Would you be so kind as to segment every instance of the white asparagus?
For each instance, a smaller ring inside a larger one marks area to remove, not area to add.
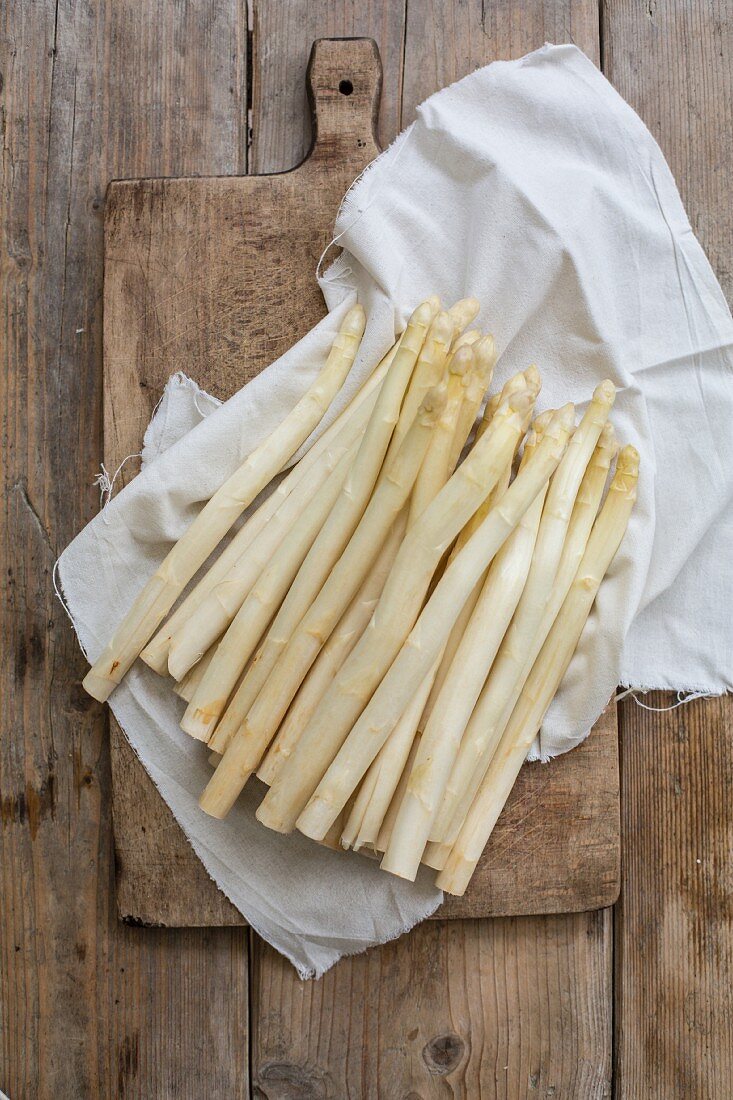
[[[415,737],[405,766],[379,832],[374,849],[376,853],[384,853],[388,848],[397,815],[401,804],[417,753],[418,753],[421,739],[421,734],[419,729]]]
[[[366,846],[374,848],[385,817],[408,760],[424,707],[432,685],[437,666],[436,662],[403,713],[389,737],[372,763],[363,780],[341,838],[343,847],[352,847],[357,851]]]
[[[459,627],[461,637],[473,607],[473,592],[457,619],[445,648],[416,694],[414,701],[410,703],[372,764],[361,785],[342,838],[345,847],[353,846],[357,851],[365,846],[374,847],[412,747],[415,738],[427,720],[428,706],[435,690],[438,675],[446,660],[451,642]],[[509,463],[499,482],[462,531],[450,556],[450,561],[477,528],[508,486],[511,468]],[[479,583],[474,590],[476,600],[482,587]],[[451,657],[460,639],[456,638]],[[464,618],[468,606],[468,615]]]
[[[431,833],[431,839],[445,844],[450,851],[500,738],[509,715],[504,714],[500,722],[493,721],[492,699],[487,685],[481,696],[466,730],[459,754],[450,776],[441,806]],[[525,664],[533,662],[569,590],[583,556],[603,493],[610,465],[617,448],[611,423],[606,422],[578,492],[551,597],[537,635],[527,650]]]
[[[452,471],[449,462],[450,453],[466,388],[474,362],[473,350],[466,345],[451,356],[448,371],[446,397],[442,414],[434,425],[427,453],[416,479],[410,502],[408,526],[412,526],[435,496],[438,489],[444,485]]]
[[[259,820],[280,831],[289,831],[367,701],[391,663],[418,616],[431,579],[444,551],[493,487],[512,452],[533,396],[529,393],[513,396],[462,464],[407,533],[370,624],[314,714],[295,751],[257,810]]]
[[[421,860],[423,864],[436,870],[442,870],[446,863],[452,849],[452,845],[433,841],[428,841],[425,847]]]
[[[420,514],[442,486],[453,469],[472,426],[493,372],[495,357],[493,338],[470,332],[455,338],[448,372],[456,376],[449,380],[449,392],[452,384],[454,396],[449,394],[446,416],[433,442],[413,492],[410,521]],[[434,665],[372,764],[361,785],[342,837],[342,844],[356,847],[373,846],[406,762],[441,660]],[[451,559],[485,517],[488,507],[501,495],[508,484],[512,465],[508,463],[500,481],[462,530],[451,554]],[[532,382],[539,391],[539,376],[536,370]],[[471,360],[462,350],[472,348]]]
[[[566,447],[574,410],[570,404],[557,413],[527,464],[466,546],[448,567],[424,608],[416,624],[366,705],[297,821],[297,828],[314,839],[324,835],[381,747],[407,702],[439,655],[457,615],[476,582],[543,487],[558,464]],[[478,445],[488,438],[501,414],[501,409]]]
[[[484,578],[482,577],[477,583],[460,612],[449,635],[434,676],[429,695],[420,720],[419,729],[424,729],[456,651],[480,594]],[[448,561],[453,560],[503,495],[510,483],[512,462],[508,463],[492,493],[477,511],[460,534],[450,554]]]
[[[448,311],[440,311],[433,317],[422,344],[405,392],[384,461],[385,466],[393,460],[427,393],[440,383],[457,323],[456,319]]]
[[[250,546],[247,552],[211,590],[198,609],[170,639],[168,655],[168,672],[179,681],[196,663],[207,649],[223,635],[287,535],[293,530],[306,509],[312,507],[314,497],[345,455],[353,455],[361,433],[350,439],[338,439],[311,472],[308,482],[309,494],[292,492]]]
[[[528,655],[527,663],[531,664],[545,639],[569,590],[581,562],[603,495],[611,464],[619,450],[614,429],[610,421],[606,421],[591,459],[585,472],[576,498],[552,591],[535,643]]]
[[[411,317],[389,371],[380,389],[376,405],[341,491],[295,575],[288,580],[289,590],[269,607],[271,625],[247,673],[224,713],[220,711],[213,716],[209,712],[217,685],[211,680],[212,699],[201,697],[201,732],[206,727],[210,738],[221,715],[214,748],[231,741],[268,678],[291,635],[315,598],[353,533],[366,507],[383,464],[390,440],[402,421],[401,407],[410,379],[420,361],[446,359],[453,323],[447,315],[434,319],[435,303],[431,299],[418,307]],[[238,675],[247,657],[252,654],[261,634],[260,618],[255,619],[252,631],[247,633],[247,621],[243,618],[237,633],[236,646],[229,647],[229,676]],[[253,589],[239,613],[238,619],[257,597],[258,584]],[[429,347],[423,347],[428,329],[433,333]],[[196,721],[192,713],[187,719],[191,725]],[[296,537],[297,527],[288,537]],[[220,645],[220,649],[228,639],[228,634]]]
[[[316,598],[299,623],[240,727],[228,745],[219,769],[219,783],[242,787],[259,765],[286,711],[313,662],[376,559],[383,543],[409,495],[431,440],[431,435],[445,405],[445,388],[439,387],[428,393],[395,457],[381,474],[372,497],[354,533]]]
[[[242,513],[308,437],[321,419],[350,370],[364,330],[365,316],[363,307],[357,306],[348,311],[325,364],[314,383],[270,436],[250,454],[209,500],[145,585],[105,649],[85,677],[82,685],[97,701],[104,702],[119,683],[159,626],[185,587]]]
[[[420,729],[422,730],[429,717],[467,623],[479,597],[484,578],[481,578],[461,610],[446,644],[421,720]],[[531,367],[525,372],[519,372],[509,379],[500,393],[488,401],[484,415],[477,429],[477,441],[486,430],[492,418],[502,401],[507,401],[511,395],[528,387],[536,395],[540,393],[541,381],[537,367]],[[504,494],[510,483],[514,456],[513,454],[495,487],[460,534],[452,551],[449,560],[456,556]]]
[[[625,447],[620,453],[617,468],[606,500],[595,523],[577,574],[540,652],[537,657],[477,795],[444,867],[437,877],[436,885],[455,896],[463,894],[509,795],[531,744],[570,663],[590,613],[600,585],[623,539],[636,496],[639,456],[634,447]]]
[[[216,647],[212,645],[192,669],[178,682],[173,687],[174,693],[187,702],[190,702],[207,669],[213,658]]]
[[[335,443],[341,444],[350,443],[361,434],[376,400],[376,390],[381,383],[399,345],[397,340],[347,406],[314,443],[234,536],[228,545],[163,625],[141,653],[141,659],[162,676],[168,672],[168,654],[171,638],[198,609],[215,586],[247,555],[249,548],[291,494],[295,492],[308,504],[317,489],[318,469]]]
[[[444,793],[443,802],[430,834],[430,840],[448,841],[456,832],[459,821],[455,818],[466,810],[518,698],[533,661],[551,624],[547,617],[547,609],[553,598],[563,600],[564,592],[556,586],[577,495],[588,465],[592,460],[614,397],[613,386],[604,383],[599,387],[569,445],[568,451],[550,485],[542,517],[530,573],[521,599],[467,728]],[[564,582],[568,587],[573,576],[564,573]]]
[[[519,601],[529,572],[547,488],[546,485],[537,495],[491,563],[478,599],[448,670],[443,685],[423,730],[420,746],[383,862],[384,869],[411,881],[415,878],[446,783],[468,721]],[[525,447],[522,466],[527,466],[538,444],[534,432]]]
[[[406,507],[394,523],[377,559],[357,594],[310,669],[257,772],[257,777],[270,786],[286,759],[291,755],[296,743],[337,672],[364,632],[375,608],[403,538],[407,523]]]
[[[464,392],[464,399],[460,413],[448,462],[449,468],[453,470],[468,439],[488,388],[491,382],[496,361],[496,351],[493,336],[487,334],[472,345],[474,356],[474,368],[469,375],[468,382]]]
[[[472,346],[480,340],[482,335],[478,329],[472,329],[458,334],[454,339],[451,345],[451,353],[464,346]]]
[[[608,420],[603,428],[597,445],[578,492],[565,543],[551,600],[546,613],[550,623],[540,628],[539,636],[544,639],[567,593],[584,554],[588,538],[600,504],[610,464],[617,450],[614,431]],[[469,723],[461,749],[461,768],[455,763],[431,832],[432,837],[446,837],[445,842],[433,838],[426,846],[421,862],[437,870],[443,868],[486,769],[482,764],[482,741],[470,753],[466,750],[472,734],[481,736],[484,728],[480,716],[474,724]]]
[[[353,458],[353,451],[341,457],[336,467],[316,494],[299,524],[291,530],[281,542],[266,569],[261,573],[217,647],[214,657],[192,699],[180,726],[192,736],[200,740],[208,740],[225,708],[236,683],[253,654],[289,586],[314,542],[341,491]]]
[[[449,308],[448,312],[454,324],[457,341],[460,337],[467,325],[471,323],[475,319],[479,312],[480,306],[479,300],[471,296],[458,301]]]

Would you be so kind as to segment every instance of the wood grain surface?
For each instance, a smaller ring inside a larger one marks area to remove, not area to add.
[[[325,310],[313,271],[330,238],[335,212],[349,183],[378,152],[374,137],[382,72],[376,47],[371,39],[321,40],[315,44],[307,76],[312,107],[313,150],[297,168],[281,174],[226,178],[128,181],[109,185],[105,228],[104,410],[106,467],[115,470],[126,454],[138,452],[151,409],[170,373],[185,370],[203,387],[224,397],[276,358],[309,329]],[[618,896],[620,844],[616,713],[611,707],[585,746],[546,767],[525,767],[465,897],[448,899],[437,915],[458,917],[580,911],[613,904]],[[231,905],[217,892],[117,730],[113,727],[113,802],[120,914],[127,919],[170,926],[210,923],[239,923]],[[162,866],[168,869],[164,884],[159,877]]]
[[[51,583],[54,558],[98,509],[98,491],[91,485],[102,454],[102,223],[106,185],[112,176],[241,171],[246,164],[246,23],[241,6],[219,0],[202,6],[136,2],[60,3],[35,1],[2,5],[2,312],[2,464],[4,517],[0,525],[0,636],[2,640],[0,699],[0,1088],[13,1100],[75,1100],[99,1097],[193,1100],[203,1096],[248,1097],[248,946],[240,930],[145,931],[119,924],[115,908],[106,715],[78,687],[86,665]]]
[[[252,969],[253,1094],[270,1100],[300,1097],[440,1100],[450,1097],[492,1100],[496,1097],[595,1100],[610,1097],[611,1059],[611,910],[588,914],[535,918],[427,922],[399,941],[340,962],[317,983],[294,980],[291,966],[261,942]]]
[[[246,937],[240,929],[176,930],[128,928],[115,921],[107,746],[103,712],[76,687],[85,665],[50,585],[53,558],[99,505],[91,483],[101,456],[102,212],[110,178],[280,170],[296,164],[309,139],[302,78],[312,38],[344,33],[375,36],[386,68],[380,134],[386,144],[425,94],[482,61],[573,37],[590,54],[598,49],[596,4],[544,0],[426,3],[397,4],[255,0],[253,34],[240,1],[166,2],[15,0],[2,7],[0,55],[4,131],[0,214],[4,308],[2,320],[3,482],[0,731],[0,1088],[14,1100],[245,1098],[251,1073],[259,1100],[325,1097],[578,1098],[611,1096],[610,1027],[614,1018],[615,1094],[627,1100],[728,1100],[731,1090],[731,701],[705,700],[666,714],[649,714],[626,702],[622,710],[624,888],[613,918],[615,997],[611,985],[611,916],[605,914],[431,923],[395,943],[343,962],[319,983],[300,983],[287,964],[251,933],[251,984]],[[692,223],[731,296],[731,0],[606,1],[602,12],[604,69],[656,134],[679,182]],[[666,706],[675,700],[662,694],[646,701]],[[248,38],[254,64],[247,80]]]
[[[654,714],[626,701],[622,707],[623,893],[616,917],[616,1093],[620,1100],[683,1098],[723,1100],[732,1094],[733,1064],[733,698],[699,700],[677,709]],[[712,263],[730,303],[733,299],[733,209],[729,183],[733,166],[733,7],[729,2],[633,4],[627,0],[613,0],[604,7],[605,71],[622,95],[638,110],[659,142],[675,176],[692,225]],[[647,705],[666,708],[677,702],[671,693],[655,693],[646,700]]]

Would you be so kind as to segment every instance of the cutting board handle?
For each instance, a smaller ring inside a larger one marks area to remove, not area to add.
[[[322,159],[355,161],[363,166],[380,152],[376,131],[382,81],[382,66],[377,44],[371,38],[345,38],[341,39],[319,39],[314,42],[307,69],[307,88],[312,114],[313,145],[309,159],[312,163]]]

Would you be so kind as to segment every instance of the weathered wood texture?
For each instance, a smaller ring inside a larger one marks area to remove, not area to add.
[[[42,2],[35,0],[2,5],[3,154],[0,211],[2,238],[2,435],[3,519],[0,523],[0,636],[2,640],[0,770],[2,820],[0,864],[0,1087],[14,1100],[71,1100],[78,1097],[157,1098],[248,1095],[248,948],[241,930],[146,932],[118,924],[114,904],[106,718],[78,688],[85,664],[50,582],[54,558],[99,506],[92,482],[102,453],[101,392],[102,214],[105,188],[110,176],[242,170],[246,156],[246,26],[240,6],[220,0],[206,4]]]
[[[624,854],[622,899],[616,914],[615,990],[616,1094],[621,1100],[687,1098],[698,1100],[724,1100],[730,1095],[733,1072],[733,882],[731,872],[733,845],[733,707],[731,699],[699,700],[667,713],[648,713],[627,700],[621,708]],[[671,693],[654,693],[645,700],[651,706],[668,706],[677,700]]]
[[[101,453],[101,221],[105,184],[114,176],[242,172],[247,163],[244,5],[234,0],[176,4],[14,2],[2,8],[2,109],[3,441],[2,608],[0,912],[0,1087],[15,1100],[30,1098],[240,1096],[247,1095],[247,959],[240,930],[176,931],[125,928],[115,924],[108,811],[110,786],[102,714],[75,688],[85,666],[52,593],[48,574],[54,557],[97,507],[91,484]],[[253,1058],[258,1094],[271,1100],[297,1096],[550,1096],[609,1096],[609,917],[596,915],[434,923],[363,958],[345,961],[319,983],[300,984],[288,965],[253,935]],[[624,1100],[651,1097],[727,1100],[730,1093],[731,1038],[730,889],[730,701],[704,701],[660,717],[624,709],[625,902],[616,912],[617,1092]],[[592,3],[429,3],[411,0],[405,64],[401,64],[403,4],[256,0],[252,165],[257,171],[289,168],[308,143],[301,80],[312,37],[341,33],[372,34],[380,45],[387,75],[380,133],[385,144],[422,96],[482,61],[572,37],[590,54],[597,50],[597,8]],[[607,72],[657,135],[679,181],[693,223],[730,296],[731,3],[607,3],[603,27]],[[284,99],[293,121],[280,125],[272,96]],[[301,73],[285,88],[285,69],[297,63]],[[288,63],[279,60],[288,34]]]
[[[615,984],[616,1093],[620,1100],[723,1099],[730,1096],[733,1071],[733,878],[733,699],[701,700],[665,713],[649,713],[627,701],[622,707],[622,832],[624,849],[622,902],[617,911]],[[646,121],[670,163],[691,221],[731,302],[733,298],[733,206],[729,198],[733,166],[733,5],[728,1],[636,4],[623,0],[607,0],[604,11],[605,74]],[[674,695],[657,693],[645,701],[654,707],[674,704]]]
[[[377,136],[380,146],[386,146],[400,129],[400,91],[403,75],[405,3],[379,0],[308,0],[255,0],[253,6],[252,57],[252,126],[249,172],[258,174],[288,171],[304,159],[312,140],[312,121],[306,95],[306,69],[313,41],[320,38],[372,38],[377,44],[383,69],[383,92],[380,103]]]
[[[317,139],[311,155],[297,169],[282,174],[223,179],[145,180],[111,184],[108,195],[105,243],[105,460],[109,470],[139,448],[144,427],[164,380],[176,369],[188,370],[205,388],[222,393],[237,387],[280,354],[321,316],[325,306],[312,272],[331,232],[334,215],[347,184],[378,152],[373,136],[381,69],[371,40],[321,41],[315,49],[310,75]],[[449,899],[440,914],[455,917],[577,911],[614,904],[619,884],[619,828],[616,712],[612,708],[585,747],[546,768],[526,767],[466,897]],[[118,904],[122,915],[153,924],[188,925],[194,912],[198,923],[237,923],[236,913],[210,881],[120,735],[113,737],[113,798],[118,877]],[[160,866],[168,866],[167,886],[160,887]],[[348,95],[338,91],[348,79]]]
[[[611,911],[551,917],[425,923],[401,940],[340,963],[315,984],[294,981],[291,966],[261,942],[253,961],[253,1094],[271,1100],[309,1096],[342,1100],[462,1098],[489,1100],[504,1098],[553,1097],[564,1100],[598,1100],[611,1096]]]

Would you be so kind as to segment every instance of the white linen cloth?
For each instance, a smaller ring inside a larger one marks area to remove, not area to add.
[[[320,281],[331,312],[312,333],[236,395],[193,427],[202,398],[187,380],[175,378],[147,434],[143,470],[74,541],[59,561],[61,583],[78,635],[91,659],[97,656],[148,576],[216,487],[281,418],[312,380],[346,309],[357,294],[369,317],[361,352],[334,409],[344,406],[419,300],[435,291],[447,302],[472,293],[483,303],[478,323],[494,332],[500,356],[495,384],[534,361],[543,375],[542,408],[575,400],[580,410],[601,378],[610,377],[619,388],[613,418],[619,437],[641,451],[639,498],[627,535],[542,734],[543,757],[566,751],[584,738],[617,684],[715,692],[730,690],[732,673],[733,467],[729,458],[733,417],[733,322],[721,291],[689,224],[668,167],[649,132],[588,59],[573,46],[546,47],[516,62],[496,62],[435,95],[419,108],[416,121],[366,172],[345,197],[334,235],[345,251]],[[195,803],[209,773],[205,749],[177,729],[182,705],[161,680],[138,663],[109,703],[208,871],[256,930],[293,961],[302,974],[320,974],[340,956],[393,937],[432,911],[441,899],[425,875],[413,887],[379,871],[368,859],[322,850],[297,834],[284,838],[260,828],[252,816],[257,794],[248,790],[226,822],[211,821]]]

